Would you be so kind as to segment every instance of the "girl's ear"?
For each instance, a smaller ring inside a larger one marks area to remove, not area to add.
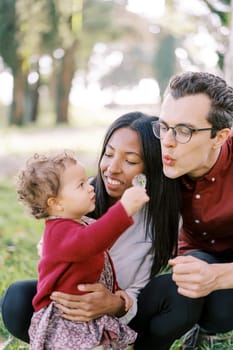
[[[222,146],[229,136],[231,131],[232,130],[228,128],[224,128],[224,129],[218,131],[216,137],[216,142],[214,144],[214,148],[216,148],[216,149]]]
[[[55,210],[59,210],[59,211],[63,210],[63,208],[60,202],[57,197],[49,197],[47,201],[47,204],[49,208]]]

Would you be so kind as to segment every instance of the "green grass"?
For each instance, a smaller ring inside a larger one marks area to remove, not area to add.
[[[29,216],[19,204],[17,200],[13,184],[11,180],[3,181],[0,182],[0,249],[1,253],[0,260],[0,269],[1,273],[0,286],[0,295],[2,296],[6,288],[13,282],[17,280],[36,278],[38,257],[36,247],[36,245],[42,233],[43,221],[37,221]],[[26,349],[25,344],[14,339],[5,349]],[[0,335],[3,339],[7,339],[9,336],[3,325],[1,319],[0,328]]]
[[[207,343],[203,343],[202,346],[198,347],[198,350],[233,350],[233,337],[232,333],[229,333],[225,334],[220,334],[216,336],[216,339],[213,339],[212,344],[210,347]],[[170,350],[180,350],[181,348],[181,340],[177,340],[173,345]]]
[[[30,279],[36,278],[37,272],[36,273],[38,258],[36,245],[41,236],[43,228],[43,221],[38,221],[32,218],[27,214],[22,206],[18,203],[15,192],[13,181],[9,180],[0,180],[0,243],[1,247],[0,266],[1,273],[0,286],[0,294],[2,296],[8,285],[17,280]],[[212,350],[233,350],[233,338],[223,340],[214,340]],[[6,346],[5,350],[28,350],[28,345],[13,338],[9,345]],[[0,343],[10,337],[10,335],[5,328],[0,318]],[[180,341],[178,341],[172,346],[171,350],[179,350]],[[200,350],[211,350],[208,346],[203,345]]]

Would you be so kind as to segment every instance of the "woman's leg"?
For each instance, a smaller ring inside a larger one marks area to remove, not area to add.
[[[17,338],[25,342],[29,343],[28,329],[30,325],[31,319],[33,312],[32,300],[36,292],[37,281],[33,280],[27,280],[25,281],[19,281],[14,283],[10,285],[3,296],[1,300],[1,306],[2,318],[5,326],[10,333]]]
[[[174,341],[179,338],[199,320],[202,310],[204,300],[203,298],[195,299],[191,299],[183,296],[177,293],[177,285],[173,282],[171,274],[165,274],[153,278],[140,294],[138,304],[138,312],[136,316],[130,324],[139,334],[135,345],[135,349],[152,350],[150,349],[163,350],[168,350]]]

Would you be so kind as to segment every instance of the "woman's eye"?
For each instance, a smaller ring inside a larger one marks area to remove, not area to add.
[[[136,165],[138,163],[133,161],[127,160],[126,160],[127,163],[131,165]]]
[[[104,156],[108,157],[112,157],[113,155],[109,153],[105,152]]]

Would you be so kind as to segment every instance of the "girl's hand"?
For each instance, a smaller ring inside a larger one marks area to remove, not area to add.
[[[87,294],[79,295],[73,295],[67,294],[60,292],[53,292],[50,299],[56,302],[56,307],[62,311],[62,317],[71,321],[84,322],[92,320],[97,318],[106,314],[119,317],[125,315],[125,301],[118,295],[112,293],[100,283],[91,284],[78,285],[78,289],[81,291],[87,292]]]
[[[125,190],[125,191],[120,200],[122,204],[129,216],[132,216],[139,210],[149,201],[149,197],[146,193],[146,190],[141,187],[137,186],[135,187],[131,187]]]

